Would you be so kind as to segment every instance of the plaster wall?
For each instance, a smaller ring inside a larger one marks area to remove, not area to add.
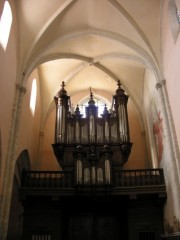
[[[17,158],[23,150],[27,149],[29,154],[31,169],[36,169],[37,165],[36,165],[38,149],[39,145],[40,126],[41,114],[41,102],[40,93],[39,82],[39,78],[38,74],[36,70],[34,70],[30,76],[27,82],[26,88],[26,92],[24,96],[23,102],[22,109],[20,124],[20,129],[18,145],[17,154]],[[37,85],[37,93],[35,109],[34,116],[32,113],[30,109],[30,103],[31,91],[32,83],[33,79],[36,79]]]
[[[124,166],[124,169],[141,169],[148,168],[149,166],[148,161],[147,149],[146,140],[144,132],[144,128],[142,120],[140,116],[140,113],[137,111],[135,106],[131,99],[129,97],[128,104],[128,117],[129,123],[130,137],[130,141],[133,143],[131,153],[127,162]]]
[[[55,122],[55,117],[56,115],[55,110],[55,106],[49,114],[46,120],[44,128],[43,136],[43,140],[40,158],[39,161],[40,170],[46,170],[51,171],[55,170],[57,171],[62,169],[60,167],[53,152],[52,144],[54,143]],[[55,103],[53,104],[55,105]]]
[[[2,187],[4,176],[4,172],[7,154],[8,154],[8,145],[11,123],[12,123],[13,105],[14,98],[16,87],[17,64],[17,59],[16,36],[16,21],[14,20],[12,24],[9,39],[7,46],[5,51],[0,44],[0,100],[1,104],[0,113],[0,136],[1,140],[0,163],[0,193]]]

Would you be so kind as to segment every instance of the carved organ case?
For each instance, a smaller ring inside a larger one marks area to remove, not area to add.
[[[73,172],[76,185],[91,185],[112,184],[113,178],[115,171],[121,169],[123,165],[128,159],[131,150],[132,144],[130,140],[127,109],[128,96],[121,87],[120,81],[118,81],[118,87],[114,96],[113,95],[112,109],[108,110],[106,105],[104,106],[104,110],[100,117],[98,117],[98,109],[93,98],[93,94],[90,90],[90,96],[87,108],[86,106],[85,116],[82,115],[78,105],[73,113],[71,111],[71,107],[70,96],[67,95],[64,82],[62,82],[62,87],[55,98],[56,110],[55,133],[55,137],[53,147],[54,152],[57,159],[63,170],[69,170]]]

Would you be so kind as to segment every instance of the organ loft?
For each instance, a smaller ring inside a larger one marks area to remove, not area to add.
[[[95,103],[91,89],[88,104],[85,108],[85,113],[82,114],[78,105],[73,111],[70,97],[67,93],[64,82],[62,82],[61,89],[54,98],[56,107],[54,143],[52,145],[55,156],[62,170],[60,171],[38,171],[24,170],[22,174],[21,187],[19,193],[23,208],[23,225],[22,240],[82,240],[86,239],[91,240],[159,240],[164,231],[163,226],[163,208],[166,197],[166,188],[164,180],[163,170],[159,168],[147,169],[124,169],[123,165],[127,162],[131,151],[132,145],[130,138],[127,107],[128,101],[128,97],[118,81],[118,86],[112,98],[112,107],[108,110],[105,104],[102,114],[98,114],[98,107]]]

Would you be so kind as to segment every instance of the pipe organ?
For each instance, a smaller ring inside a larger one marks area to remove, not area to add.
[[[123,165],[128,159],[131,150],[132,144],[130,140],[127,109],[128,96],[121,87],[120,81],[118,81],[118,87],[113,98],[112,107],[109,111],[106,105],[104,106],[104,110],[100,117],[98,117],[98,108],[95,104],[92,91],[90,91],[90,95],[88,105],[85,110],[85,117],[80,111],[78,105],[74,112],[71,110],[71,105],[70,96],[67,95],[64,82],[62,82],[62,86],[55,99],[56,110],[55,133],[55,141],[52,146],[56,157],[63,170],[70,170],[74,169],[74,175],[76,184],[88,184],[92,185],[97,184],[111,184],[112,180],[113,169],[121,169]]]
[[[132,145],[130,141],[127,108],[128,97],[123,90],[118,80],[118,87],[113,98],[112,105],[112,109],[108,110],[105,104],[103,114],[98,114],[98,105],[97,107],[91,90],[88,104],[85,110],[85,115],[81,114],[79,106],[76,107],[75,111],[71,111],[71,101],[66,91],[64,81],[62,87],[55,98],[56,111],[55,130],[53,149],[58,162],[62,168],[62,171],[33,171],[23,170],[20,191],[13,195],[20,197],[23,207],[23,229],[22,240],[45,239],[84,240],[85,237],[90,240],[101,240],[110,239],[117,240],[121,239],[128,240],[159,240],[160,236],[163,232],[163,207],[166,196],[166,188],[162,169],[122,169],[124,164],[128,159]],[[17,199],[11,202],[17,204]]]

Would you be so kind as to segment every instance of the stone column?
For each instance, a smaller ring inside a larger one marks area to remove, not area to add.
[[[5,240],[7,237],[8,225],[9,215],[11,200],[12,191],[14,174],[16,160],[15,157],[15,153],[17,148],[18,132],[19,132],[20,120],[21,113],[23,100],[24,95],[26,91],[26,88],[18,84],[16,86],[15,101],[13,107],[12,118],[9,137],[8,149],[6,157],[6,161],[4,177],[3,181],[2,198],[1,204],[0,219],[0,238],[1,240]]]
[[[165,211],[165,215],[172,219],[175,215],[178,219],[180,216],[179,210],[180,208],[180,185],[179,178],[180,180],[179,171],[179,151],[177,143],[177,139],[171,111],[171,107],[170,107],[168,95],[166,87],[166,82],[167,81],[163,80],[155,85],[158,91],[160,98],[162,110],[163,118],[163,129],[165,137],[164,152],[164,157],[161,164],[164,170],[168,197],[167,196],[167,201]]]
[[[164,130],[165,130],[167,134],[166,136],[168,136],[167,139],[169,141],[169,145],[170,149],[169,149],[174,160],[174,165],[175,165],[179,180],[180,180],[180,154],[176,135],[175,128],[172,115],[169,99],[166,86],[166,80],[162,80],[162,81],[156,84],[156,87],[159,93],[159,94],[161,101],[161,105],[163,109],[164,115]]]

